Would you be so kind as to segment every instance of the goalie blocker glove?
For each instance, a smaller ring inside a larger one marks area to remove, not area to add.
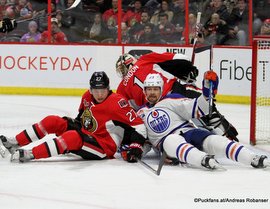
[[[4,19],[0,21],[0,32],[4,33],[12,31],[17,27],[17,23],[15,19],[5,18]]]

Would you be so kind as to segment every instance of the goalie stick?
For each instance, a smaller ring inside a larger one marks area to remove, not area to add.
[[[160,175],[161,171],[162,168],[165,162],[165,160],[167,156],[168,155],[164,152],[166,151],[163,151],[161,157],[159,161],[159,164],[157,169],[154,169],[154,168],[144,161],[140,159],[137,159],[138,162],[146,168],[158,176]]]
[[[74,8],[76,8],[81,1],[82,0],[75,0],[74,3],[68,8],[60,11],[68,11]],[[38,19],[38,17],[31,17],[31,18],[20,20],[16,20],[17,23],[20,23],[33,20]],[[51,13],[49,13],[45,16],[48,16],[46,17],[54,15],[57,13],[55,12]]]

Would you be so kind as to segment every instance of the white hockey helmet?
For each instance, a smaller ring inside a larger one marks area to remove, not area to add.
[[[154,74],[148,74],[144,82],[144,90],[147,87],[160,87],[162,93],[163,90],[163,87],[164,83],[163,79],[160,74],[156,73]]]
[[[117,61],[116,64],[116,72],[122,77],[126,76],[128,72],[133,66],[136,63],[137,59],[133,56],[130,54],[126,53],[122,55],[121,55]]]

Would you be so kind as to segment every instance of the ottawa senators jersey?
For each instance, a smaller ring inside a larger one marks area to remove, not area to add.
[[[177,79],[170,73],[159,66],[158,63],[162,63],[170,60],[179,59],[187,59],[181,54],[165,53],[161,54],[153,52],[145,55],[141,56],[128,73],[123,79],[119,85],[116,92],[124,96],[135,109],[141,106],[147,102],[145,98],[143,91],[143,83],[147,75],[151,73],[159,73],[162,77],[164,81],[163,96],[167,95],[171,90],[174,83]],[[181,69],[178,70],[181,71]]]
[[[112,158],[122,141],[124,135],[124,131],[126,127],[133,128],[140,134],[144,137],[146,137],[146,130],[142,120],[138,117],[135,111],[131,108],[126,99],[122,96],[116,93],[111,92],[105,101],[101,103],[95,103],[93,98],[89,91],[88,91],[83,95],[79,109],[80,113],[83,109],[81,116],[82,126],[83,124],[82,132],[89,135],[93,136],[97,141],[103,149],[109,158]]]

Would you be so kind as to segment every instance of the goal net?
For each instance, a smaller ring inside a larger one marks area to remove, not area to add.
[[[257,37],[253,39],[252,54],[252,71],[251,94],[251,106],[250,129],[250,141],[253,145],[261,143],[270,143],[270,37]]]

